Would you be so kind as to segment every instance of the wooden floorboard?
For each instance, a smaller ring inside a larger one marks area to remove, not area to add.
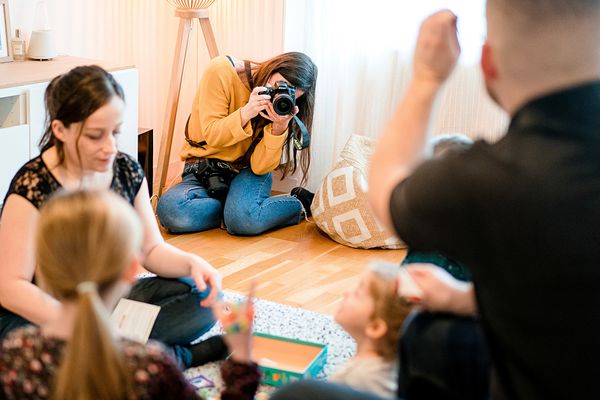
[[[247,237],[229,235],[225,230],[218,229],[192,234],[174,235],[163,232],[165,239],[176,247],[203,256],[223,274],[223,288],[238,292],[245,293],[252,279],[257,281],[257,297],[267,300],[299,307],[327,314],[333,314],[342,298],[344,291],[353,288],[365,266],[372,260],[380,260],[397,263],[405,257],[406,250],[369,250],[355,249],[338,244],[321,233],[313,222],[304,221],[298,225],[269,232],[259,236]]]

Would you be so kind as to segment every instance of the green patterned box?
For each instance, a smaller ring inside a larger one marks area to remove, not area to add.
[[[254,356],[262,372],[262,382],[269,385],[276,386],[280,386],[301,379],[314,378],[323,367],[327,359],[327,345],[297,340],[266,334],[254,332]]]

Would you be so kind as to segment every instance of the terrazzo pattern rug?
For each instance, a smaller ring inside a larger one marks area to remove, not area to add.
[[[316,378],[320,380],[325,380],[345,363],[355,353],[356,345],[352,338],[338,325],[334,321],[332,317],[314,312],[255,298],[255,331],[268,334],[317,343],[328,344],[328,352],[327,361],[323,369]],[[198,392],[206,399],[218,399],[222,384],[220,377],[219,362],[185,370],[185,375],[189,380],[201,374],[214,382],[215,386],[211,388],[201,388]],[[267,399],[270,393],[275,389],[270,386],[261,384],[256,399]],[[229,302],[238,302],[243,300],[245,296],[232,292],[224,291],[225,300]],[[218,324],[200,339],[222,333],[222,327]]]

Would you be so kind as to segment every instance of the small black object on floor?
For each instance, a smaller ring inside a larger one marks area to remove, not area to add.
[[[311,192],[301,187],[296,187],[291,190],[290,194],[298,199],[302,204],[306,212],[306,217],[310,217],[312,213],[311,212],[311,205],[314,198],[314,193]]]
[[[217,335],[208,338],[190,347],[190,350],[192,354],[192,358],[190,367],[193,367],[206,364],[207,363],[220,360],[224,360],[229,354],[229,350],[224,340],[223,335]]]

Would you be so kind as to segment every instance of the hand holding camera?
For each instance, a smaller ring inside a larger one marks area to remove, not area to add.
[[[242,126],[249,122],[252,118],[256,117],[261,111],[265,110],[270,103],[271,96],[267,94],[263,94],[268,88],[262,86],[258,86],[253,89],[251,93],[247,104],[241,108],[241,112]]]
[[[267,87],[265,91],[258,93],[261,95],[269,95],[270,97],[274,112],[281,116],[286,116],[294,113],[293,112],[295,107],[295,96],[296,88],[284,81],[278,81],[271,87]]]
[[[272,134],[278,136],[282,134],[287,128],[289,122],[299,110],[295,102],[295,96],[296,88],[288,84],[284,81],[278,81],[271,87],[265,88],[267,89],[259,94],[268,94],[272,100],[265,109],[259,113],[260,115],[273,122],[273,127]]]

